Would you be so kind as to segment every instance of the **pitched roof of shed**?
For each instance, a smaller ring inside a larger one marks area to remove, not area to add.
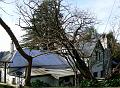
[[[50,75],[57,79],[59,79],[61,77],[69,76],[74,75],[74,73],[72,69],[52,69],[38,68],[32,68],[31,71],[31,76],[33,77],[37,76],[41,76]],[[22,77],[26,76],[25,75],[25,68],[22,68],[14,70],[8,73],[13,76],[17,76],[16,73],[18,72],[22,72],[21,78]],[[11,69],[12,69],[12,68],[11,67]]]

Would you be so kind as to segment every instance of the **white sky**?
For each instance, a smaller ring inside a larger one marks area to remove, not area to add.
[[[100,23],[101,24],[96,25],[96,29],[97,29],[99,33],[103,33],[104,31],[104,29],[106,33],[107,32],[110,30],[111,30],[110,25],[111,22],[113,22],[114,17],[119,17],[120,11],[120,0],[66,0],[66,3],[68,3],[73,7],[71,8],[76,7],[78,7],[80,9],[86,9],[90,11],[94,14],[95,14]],[[6,12],[10,14],[11,15],[6,14],[4,11],[0,10],[0,16],[12,30],[15,35],[20,42],[21,38],[20,36],[24,33],[17,25],[14,24],[18,23],[18,19],[19,17],[20,16],[16,15],[16,8],[15,3],[10,4],[6,4],[2,2],[0,2],[0,7],[2,7]],[[7,34],[1,26],[0,27],[0,51],[5,51],[10,50],[10,44],[11,40]],[[115,2],[112,12],[109,22],[107,26],[106,31],[105,28],[106,23],[107,25],[107,21],[111,12],[112,7],[114,2]],[[16,0],[5,0],[5,2],[11,2]]]

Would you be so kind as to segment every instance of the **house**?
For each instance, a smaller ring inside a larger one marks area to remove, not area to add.
[[[75,84],[74,83],[74,73],[70,67],[67,62],[64,58],[57,54],[49,53],[51,52],[46,53],[46,51],[32,50],[28,49],[24,49],[24,50],[28,55],[35,56],[35,58],[33,58],[33,61],[31,75],[31,82],[36,80],[38,79],[48,84],[53,86],[64,85],[69,85],[69,83]],[[22,57],[18,51],[13,51],[15,52],[4,54],[0,60],[1,64],[0,73],[0,78],[1,82],[5,82],[9,84],[13,84],[16,85],[20,84],[24,85],[25,77],[25,73],[26,67],[28,64],[28,62]],[[68,80],[66,82],[66,78],[67,76]],[[6,53],[5,51],[4,53]]]
[[[79,52],[81,54],[82,58],[85,62],[86,64],[89,68],[94,77],[99,78],[103,78],[108,74],[111,72],[111,64],[110,51],[107,47],[106,41],[108,40],[101,38],[96,38],[94,39],[90,40],[92,41],[82,42],[78,45],[76,46],[79,47],[80,47]]]
[[[74,85],[74,78],[75,76],[73,71],[66,60],[61,56],[57,54],[51,53],[47,51],[49,53],[46,53],[46,50],[34,50],[26,49],[27,48],[23,49],[28,55],[34,56],[33,61],[31,75],[31,82],[36,80],[38,79],[53,86],[62,85],[62,86],[67,85]],[[80,42],[80,44],[76,45],[76,49],[77,47],[79,52],[86,64],[89,68],[94,77],[99,78],[104,78],[107,73],[108,75],[111,71],[111,67],[110,52],[106,44],[106,39],[93,39],[93,40],[85,42]],[[28,64],[28,62],[22,57],[18,51],[14,51],[14,49],[11,49],[11,52],[4,52],[3,55],[1,53],[0,56],[1,56],[0,61],[1,62],[0,65],[1,66],[0,71],[0,80],[1,82],[5,82],[9,84],[15,84],[15,85],[20,83],[23,85],[24,85],[25,77],[25,69]]]

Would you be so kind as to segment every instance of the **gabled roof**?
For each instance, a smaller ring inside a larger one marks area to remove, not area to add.
[[[96,45],[97,41],[95,38],[94,40],[87,42],[80,42],[78,47],[79,47],[80,54],[83,56],[88,57],[91,55]]]
[[[98,39],[93,39],[93,40],[86,42],[80,42],[79,47],[80,47],[79,51],[80,53],[83,57],[87,57],[91,56],[91,53],[92,55],[94,48],[95,50],[96,44],[100,43],[100,44],[103,50],[103,47],[100,40]]]
[[[27,53],[29,55],[33,56],[37,56],[38,57],[33,58],[33,64],[32,62],[33,67],[37,67],[52,68],[64,68],[69,67],[67,62],[64,58],[57,54],[49,53],[45,54],[43,54],[47,52],[43,51],[35,50],[24,49],[25,53]],[[22,57],[18,51],[15,51],[13,55],[10,60],[12,63],[9,63],[9,67],[23,67],[28,65],[28,63],[24,57]],[[39,56],[36,55],[41,55]]]

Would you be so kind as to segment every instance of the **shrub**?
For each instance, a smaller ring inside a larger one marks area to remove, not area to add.
[[[44,81],[37,80],[31,83],[32,88],[33,87],[50,87],[50,85],[46,83],[42,82]]]
[[[104,86],[107,87],[119,87],[120,85],[120,79],[113,79],[109,80],[105,80],[104,82]]]
[[[97,87],[96,82],[97,81],[91,80],[82,80],[80,83],[80,87],[94,87],[92,86]]]
[[[88,80],[84,80],[80,82],[80,86],[83,87],[120,87],[120,79],[112,79],[108,80],[104,80],[100,81]]]

